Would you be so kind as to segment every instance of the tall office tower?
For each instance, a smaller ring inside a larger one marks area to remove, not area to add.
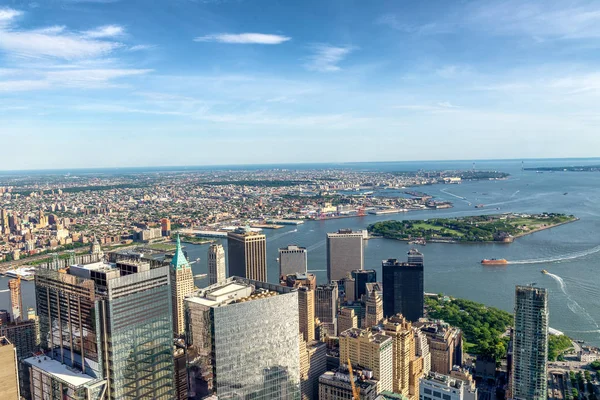
[[[362,296],[366,294],[366,284],[376,282],[376,271],[372,269],[368,270],[356,270],[352,271],[351,275],[354,279],[355,288],[354,292],[355,294],[355,300],[360,301],[362,300]]]
[[[223,246],[220,244],[211,244],[208,251],[208,271],[209,285],[215,284],[225,280],[226,278],[226,271],[225,252]]]
[[[327,278],[329,282],[345,278],[352,270],[362,270],[364,264],[363,241],[363,233],[358,232],[354,232],[350,229],[342,229],[335,233],[327,233]]]
[[[477,390],[473,388],[465,382],[459,379],[446,375],[445,375],[432,372],[420,379],[420,400],[434,400],[438,399],[455,400],[477,400]]]
[[[419,328],[413,327],[414,336],[416,347],[416,356],[423,358],[423,374],[428,375],[431,370],[431,355],[428,342],[427,337]]]
[[[39,351],[40,345],[39,324],[36,317],[16,324],[15,322],[0,325],[0,336],[6,337],[12,344],[15,348],[17,357],[21,391],[25,393],[28,386],[28,373],[25,365],[21,361]]]
[[[10,291],[11,309],[13,322],[20,323],[23,319],[23,312],[24,312],[22,304],[21,284],[20,279],[13,279],[8,282],[8,287]]]
[[[305,275],[297,273],[282,277],[280,284],[283,286],[294,288],[298,288],[299,312],[299,330],[302,335],[304,341],[309,342],[313,341],[315,338],[315,297],[316,279],[313,274],[307,274]]]
[[[188,385],[187,362],[187,355],[185,349],[184,341],[181,339],[176,339],[174,345],[174,367],[175,365],[174,377],[176,392],[174,399],[177,400],[188,400]]]
[[[416,249],[415,248],[411,248],[407,253],[408,257],[408,263],[411,264],[424,265],[424,258],[423,254]]]
[[[393,392],[408,396],[410,395],[410,363],[415,357],[415,349],[414,336],[411,324],[402,315],[397,315],[389,318],[383,323],[384,334],[392,338],[393,348],[393,369],[394,373],[393,380]]]
[[[318,400],[318,380],[321,375],[327,371],[327,363],[326,344],[318,341],[312,341],[307,343],[303,340],[301,340],[301,352],[300,356],[301,362],[301,396],[302,400]]]
[[[348,371],[345,367],[341,367],[335,371],[327,371],[319,377],[319,400],[346,400],[354,398],[353,393],[352,386],[350,382],[351,379]],[[355,379],[354,383],[357,390],[360,400],[376,400],[378,396],[378,383],[376,380],[369,378],[370,372],[355,369],[353,375]]]
[[[394,373],[393,368],[393,342],[391,337],[381,334],[373,334],[368,330],[364,330],[356,328],[352,328],[343,332],[339,335],[340,357],[340,362],[346,364],[349,359],[353,366],[360,366],[368,369],[373,372],[373,376],[378,382],[378,393],[393,390]]]
[[[281,278],[280,285],[291,287],[298,287],[302,286],[307,287],[312,290],[315,290],[317,286],[316,281],[316,275],[308,273],[304,274],[298,273],[293,273],[295,274],[290,274]]]
[[[20,399],[19,382],[19,374],[17,362],[16,348],[13,345],[6,337],[0,337],[0,365],[2,366],[0,369],[0,398],[5,399]]]
[[[299,273],[307,273],[307,252],[306,248],[293,245],[289,245],[285,248],[279,248],[279,276],[282,277],[290,274]]]
[[[326,285],[318,285],[315,292],[315,315],[320,321],[327,336],[337,336],[337,319],[338,297],[338,286],[335,284],[328,284]]]
[[[532,286],[517,286],[515,294],[514,330],[513,343],[512,395],[515,400],[541,400],[547,398],[547,368],[548,346],[548,295],[546,289]]]
[[[423,317],[424,307],[424,295],[423,264],[418,264],[402,263],[395,259],[382,260],[383,304],[384,316],[388,317],[397,314],[401,314],[410,321],[414,322]]]
[[[200,398],[213,394],[221,399],[253,398],[270,399],[298,399],[300,395],[300,370],[298,320],[298,296],[297,289],[231,276],[225,281],[198,291],[185,299],[187,324],[188,361],[193,370],[199,371],[191,385],[191,395]]]
[[[10,233],[8,211],[4,209],[0,209],[0,233],[6,234]]]
[[[342,307],[338,315],[338,335],[347,330],[353,328],[358,328],[358,319],[355,313],[354,309],[346,307]]]
[[[178,234],[176,242],[176,250],[170,264],[170,276],[172,297],[173,319],[173,332],[175,336],[182,336],[185,332],[185,315],[183,298],[194,291],[194,282],[193,273],[190,265],[183,252],[180,239]]]
[[[365,328],[370,328],[377,325],[383,321],[383,311],[382,288],[381,283],[367,283],[366,286],[365,314],[364,325]]]
[[[462,365],[462,333],[459,328],[452,327],[442,321],[431,321],[427,322],[415,324],[420,328],[421,332],[425,334],[427,338],[431,357],[431,371],[446,375],[449,375],[454,365]]]
[[[346,277],[334,282],[337,282],[339,290],[340,301],[349,302],[356,301],[355,290],[355,280],[349,274]]]
[[[229,276],[236,276],[254,280],[266,282],[267,278],[266,245],[266,236],[252,232],[244,228],[239,228],[234,232],[228,232],[228,250]]]
[[[164,237],[169,237],[171,234],[171,223],[169,219],[167,218],[163,218],[160,220],[161,224],[161,235]]]
[[[56,398],[53,392],[57,390],[61,393],[69,392],[72,399],[98,399],[104,391],[108,399],[136,398],[173,399],[175,394],[171,295],[168,266],[151,269],[148,263],[129,261],[118,261],[111,264],[103,262],[73,265],[61,270],[38,269],[35,276],[36,298],[40,323],[42,347],[47,352],[42,356],[36,356],[23,360],[29,365],[31,380],[29,397],[36,399]]]

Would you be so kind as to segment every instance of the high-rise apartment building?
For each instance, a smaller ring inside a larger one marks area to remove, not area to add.
[[[364,266],[363,232],[354,232],[350,229],[342,229],[335,233],[327,233],[327,277],[328,281],[339,280],[344,278],[354,270],[362,270]]]
[[[414,322],[423,317],[424,307],[424,291],[423,264],[402,263],[395,259],[382,260],[383,306],[384,316],[388,317],[397,314],[401,314],[410,321]]]
[[[431,370],[431,355],[428,342],[427,337],[419,328],[413,327],[414,336],[416,348],[416,356],[423,358],[423,374],[428,375]]]
[[[301,353],[301,359],[305,359],[303,363],[301,360],[301,396],[302,400],[319,400],[318,393],[319,384],[318,380],[321,375],[327,371],[327,363],[326,344],[319,341],[311,341],[307,343],[302,340],[301,343],[301,352],[303,349],[305,353],[304,357]]]
[[[201,398],[213,394],[220,399],[254,398],[287,400],[300,398],[300,336],[298,330],[298,294],[296,289],[231,276],[225,281],[201,290],[186,298],[188,357],[189,364],[199,371],[192,383],[191,393]]]
[[[384,334],[392,338],[393,348],[393,392],[401,394],[408,397],[410,394],[410,376],[411,372],[410,365],[411,361],[415,358],[415,350],[414,335],[411,324],[405,318],[400,315],[389,317],[383,324]]]
[[[415,324],[427,338],[431,360],[431,371],[445,375],[449,375],[454,365],[462,365],[462,350],[463,346],[462,337],[462,332],[458,328],[450,326],[442,321],[430,321]]]
[[[513,359],[511,379],[511,385],[512,395],[515,400],[541,400],[547,398],[547,368],[548,346],[548,295],[546,289],[533,286],[517,286],[515,294],[514,330],[513,339]]]
[[[355,313],[354,309],[346,307],[342,307],[338,315],[338,335],[347,330],[353,328],[358,328],[358,318]]]
[[[225,252],[223,246],[220,244],[211,244],[208,251],[208,274],[209,286],[214,284],[226,280],[226,269]]]
[[[303,274],[307,273],[307,252],[306,248],[293,245],[289,245],[285,248],[279,248],[279,276],[282,277],[290,274],[299,273]]]
[[[350,361],[353,366],[367,368],[373,372],[373,376],[378,382],[378,393],[385,391],[392,391],[393,387],[393,343],[391,337],[381,334],[374,334],[367,330],[355,328],[351,328],[339,334],[340,358],[340,362],[346,364]]]
[[[238,228],[236,231],[228,233],[228,250],[229,276],[236,276],[254,280],[266,282],[267,278],[266,243],[266,236],[249,230],[244,228]]]
[[[70,399],[98,399],[104,392],[107,399],[143,398],[164,399],[173,399],[175,394],[174,384],[173,340],[171,295],[168,266],[151,269],[148,263],[124,260],[111,263],[100,262],[74,265],[62,270],[37,269],[35,278],[36,296],[44,355],[29,358],[23,361],[29,365],[31,379],[29,396],[33,399],[62,398],[57,394],[69,392]]]
[[[8,211],[5,209],[0,209],[0,233],[6,234],[5,235],[10,233],[9,222]]]
[[[377,282],[376,275],[376,271],[372,269],[368,270],[355,270],[351,272],[351,275],[354,280],[354,284],[355,286],[354,291],[355,297],[353,300],[357,301],[361,301],[363,296],[367,293],[366,290],[366,283],[373,283]]]
[[[175,336],[182,336],[185,332],[185,314],[183,301],[184,297],[194,291],[194,282],[193,273],[190,265],[183,252],[179,235],[176,240],[176,250],[170,264],[170,276],[172,297],[173,319],[173,332]]]
[[[338,298],[338,286],[335,284],[328,284],[326,285],[318,285],[315,292],[315,315],[320,321],[324,330],[325,330],[327,336],[337,336],[337,320]]]
[[[17,323],[24,319],[23,316],[23,312],[21,288],[21,283],[20,279],[13,279],[8,282],[8,287],[10,291],[11,308],[11,312],[13,321]]]
[[[6,337],[0,337],[0,399],[20,399],[19,380],[19,372],[17,362],[16,348],[13,345]]]
[[[364,327],[367,329],[377,325],[383,321],[383,311],[382,288],[382,283],[366,283],[366,295],[364,296],[365,310]]]

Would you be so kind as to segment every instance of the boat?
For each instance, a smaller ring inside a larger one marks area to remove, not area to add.
[[[563,195],[568,195],[568,192],[564,192],[566,193],[563,193]]]
[[[479,204],[474,207],[476,208],[483,208],[486,206],[483,204]]]
[[[483,259],[481,262],[481,264],[486,265],[504,265],[508,264],[507,260],[505,259],[497,259],[494,258],[490,259]]]
[[[548,271],[544,269],[542,269],[541,272],[543,274],[548,274]]]

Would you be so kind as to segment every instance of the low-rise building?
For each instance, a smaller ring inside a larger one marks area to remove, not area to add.
[[[472,388],[469,384],[459,379],[454,378],[447,375],[431,372],[430,374],[420,379],[420,400],[477,400],[477,389]]]
[[[351,377],[348,370],[343,367],[335,371],[327,371],[319,377],[319,400],[347,400],[353,398],[352,391]],[[372,379],[372,373],[368,371],[353,370],[354,384],[359,393],[360,400],[374,400],[378,397],[377,388],[377,381]]]

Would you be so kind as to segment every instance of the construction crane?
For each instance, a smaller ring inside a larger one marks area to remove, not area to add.
[[[360,393],[358,389],[357,389],[354,381],[354,377],[353,370],[350,358],[348,358],[348,366],[352,391],[353,400],[360,400]]]

